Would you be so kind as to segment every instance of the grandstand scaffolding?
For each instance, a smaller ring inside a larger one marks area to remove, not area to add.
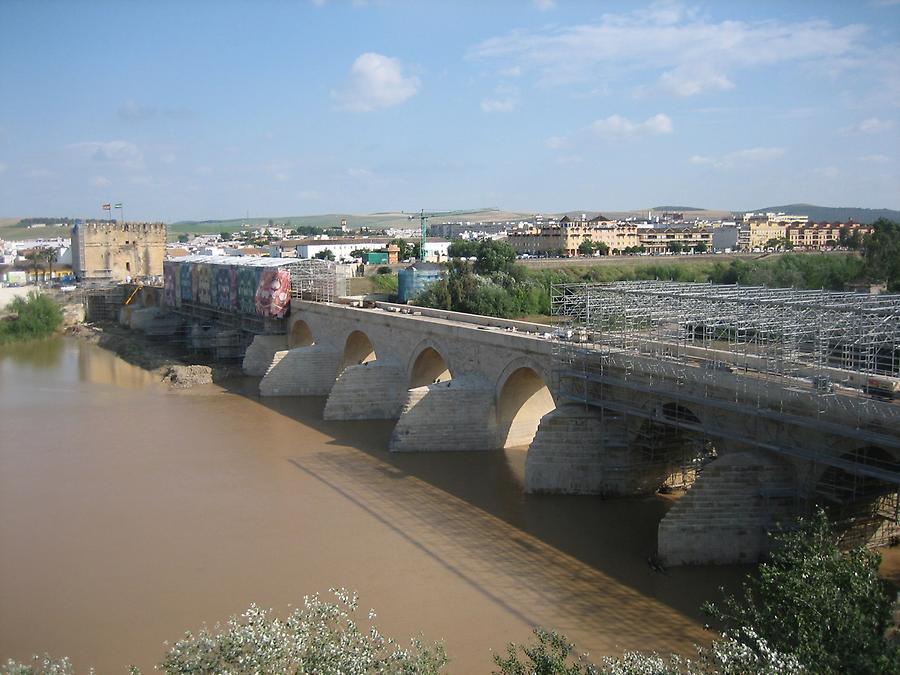
[[[302,259],[290,267],[292,296],[298,299],[329,303],[334,301],[337,295],[337,265],[332,261],[316,259]]]
[[[843,542],[881,544],[897,540],[900,506],[900,403],[894,399],[900,376],[900,296],[653,281],[552,285],[551,299],[554,322],[554,386],[561,401],[578,402],[631,420],[634,469],[667,476],[663,484],[688,486],[716,453],[715,444],[730,441],[799,459],[805,473],[791,494],[768,494],[763,497],[791,503],[793,512],[804,513],[815,503],[823,504],[839,524]],[[803,446],[796,433],[776,443],[753,431],[753,425],[773,423],[802,430],[813,428],[845,438],[849,451],[839,456]],[[690,406],[746,415],[748,429],[741,431],[699,421]],[[652,412],[636,401],[655,395],[671,402]]]

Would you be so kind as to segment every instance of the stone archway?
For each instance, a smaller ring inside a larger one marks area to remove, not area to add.
[[[342,361],[340,369],[342,371],[349,366],[360,365],[376,360],[376,355],[373,343],[366,333],[358,330],[354,330],[348,336],[345,342]]]
[[[452,379],[452,374],[446,360],[438,350],[428,345],[418,355],[413,363],[409,381],[409,390],[438,382],[442,382]]]
[[[502,447],[530,445],[535,436],[541,419],[556,407],[551,393],[543,377],[534,369],[528,366],[520,366],[507,376],[498,394],[496,408]]]
[[[292,348],[309,346],[314,344],[314,340],[312,332],[308,324],[302,320],[298,320],[292,325],[288,340],[288,348]]]

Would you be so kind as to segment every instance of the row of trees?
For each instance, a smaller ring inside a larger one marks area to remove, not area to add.
[[[31,266],[34,280],[37,281],[39,268],[46,266],[49,272],[49,276],[52,280],[53,274],[53,266],[58,260],[58,249],[51,247],[40,247],[32,250],[24,256]]]
[[[739,595],[726,595],[721,606],[707,603],[703,610],[723,628],[709,647],[694,646],[696,657],[630,652],[592,664],[562,634],[535,628],[536,642],[524,645],[510,644],[504,653],[494,654],[495,675],[782,675],[854,673],[860,675],[887,675],[900,672],[900,646],[886,635],[891,623],[891,599],[878,575],[879,555],[860,548],[845,554],[835,546],[835,535],[823,510],[777,537],[771,558],[746,580]],[[443,671],[449,660],[441,643],[426,644],[415,637],[404,646],[381,633],[373,623],[374,611],[365,620],[356,616],[359,606],[356,594],[333,589],[334,601],[311,595],[284,620],[255,605],[222,626],[187,634],[172,645],[157,669],[165,673],[186,675],[272,673],[335,675],[347,673],[436,674]],[[31,665],[9,661],[0,668],[0,675],[69,675],[75,671],[69,661],[37,656]]]

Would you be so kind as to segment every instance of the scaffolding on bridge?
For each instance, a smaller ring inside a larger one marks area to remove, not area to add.
[[[291,268],[291,281],[292,297],[298,299],[329,303],[334,301],[337,296],[337,267],[333,261],[316,259],[300,259]]]
[[[862,537],[875,545],[895,540],[900,530],[900,403],[892,399],[900,384],[900,296],[655,281],[552,285],[551,302],[554,321],[554,383],[560,400],[580,403],[635,420],[635,468],[667,465],[669,483],[689,484],[715,452],[708,443],[727,440],[804,460],[809,474],[789,498],[799,514],[816,502],[825,505],[842,528],[848,544]],[[757,433],[742,433],[699,422],[690,406],[746,413],[750,425],[774,422],[800,432],[811,427],[845,437],[849,451],[839,456],[806,448],[797,435],[774,442]],[[671,402],[650,411],[638,402],[654,396]]]

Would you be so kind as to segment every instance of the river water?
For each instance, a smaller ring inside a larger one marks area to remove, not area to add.
[[[164,641],[242,611],[252,602],[283,612],[306,595],[340,585],[360,592],[362,609],[376,608],[380,628],[399,639],[421,632],[427,640],[444,639],[454,673],[490,672],[492,650],[529,639],[532,625],[559,629],[595,657],[628,649],[690,652],[690,643],[707,640],[698,606],[717,597],[720,583],[733,588],[748,567],[709,567],[653,572],[645,561],[655,547],[656,525],[671,503],[665,496],[605,501],[590,497],[534,496],[522,494],[525,449],[479,453],[393,455],[386,451],[392,422],[322,422],[320,398],[259,399],[251,379],[175,392],[106,351],[68,338],[0,349],[0,660],[44,652],[71,657],[78,668],[119,673],[131,662],[147,670],[164,655]]]

